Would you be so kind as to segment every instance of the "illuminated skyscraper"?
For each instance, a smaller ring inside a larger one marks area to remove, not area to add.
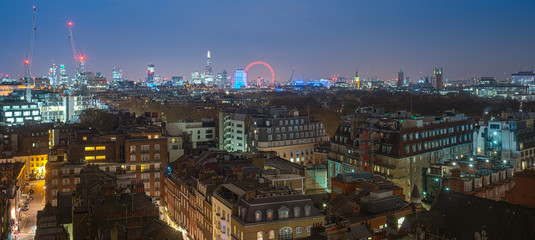
[[[154,75],[155,75],[154,71],[155,67],[154,69],[154,64],[150,63],[148,64],[147,77],[148,75],[147,80],[148,83],[153,83],[154,81]]]
[[[355,81],[354,86],[356,89],[360,89],[360,80],[358,71],[356,71],[355,77]]]
[[[233,86],[235,89],[246,88],[247,86],[247,74],[244,69],[238,69],[235,71],[234,82]]]
[[[60,84],[64,84],[68,85],[69,83],[69,78],[67,74],[66,73],[65,65],[61,64],[59,70],[60,80]]]
[[[207,52],[206,69],[206,75],[214,76],[213,75],[211,60],[211,56],[210,51]]]
[[[53,62],[51,68],[49,68],[48,77],[52,85],[57,85],[59,84],[57,72],[57,65],[54,63]]]
[[[437,67],[433,69],[433,77],[435,80],[435,85],[436,89],[442,89],[443,87],[443,72],[441,67]]]
[[[404,82],[404,68],[401,68],[399,72],[398,73],[397,86],[399,87],[403,86]]]
[[[185,85],[184,80],[185,79],[181,76],[172,76],[171,79],[172,85],[175,86],[183,86]]]
[[[123,76],[122,69],[115,67],[114,67],[112,71],[112,77],[114,82],[121,82],[123,81],[122,74]]]

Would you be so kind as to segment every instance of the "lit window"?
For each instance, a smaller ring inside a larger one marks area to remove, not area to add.
[[[85,147],[85,151],[93,151],[96,149],[93,147]]]
[[[87,137],[83,137],[83,140],[86,141],[87,139]]]
[[[267,220],[272,220],[273,218],[273,210],[269,209],[267,211]]]
[[[97,161],[98,160],[102,160],[106,159],[106,156],[104,155],[99,155],[101,156],[96,156]]]
[[[97,145],[96,150],[104,150],[107,148],[104,146],[98,146]]]
[[[257,232],[257,240],[263,240],[263,232],[261,231],[259,232]]]
[[[262,221],[262,212],[260,211],[256,211],[255,214],[255,221],[260,222],[258,221]]]
[[[85,160],[94,160],[95,158],[95,156],[85,156]]]

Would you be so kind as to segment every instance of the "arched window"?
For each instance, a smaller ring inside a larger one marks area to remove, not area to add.
[[[264,232],[261,231],[257,232],[257,240],[263,240],[263,233]]]
[[[256,211],[255,212],[255,221],[258,222],[262,221],[262,212],[258,210]]]
[[[311,214],[311,207],[308,205],[306,205],[305,208],[305,216],[310,216]]]
[[[294,208],[294,218],[296,218],[300,217],[300,208],[301,207],[297,206],[295,207]]]
[[[287,207],[283,206],[278,210],[278,219],[287,219],[289,214],[289,209]]]
[[[269,240],[275,240],[275,231],[274,230],[270,230],[269,233]]]
[[[267,220],[273,220],[273,210],[269,209],[265,212],[267,212]]]
[[[293,235],[292,237],[292,228],[288,227],[284,227],[280,229],[279,235],[279,239],[292,239]]]

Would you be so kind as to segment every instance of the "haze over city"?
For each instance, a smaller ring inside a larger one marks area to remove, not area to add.
[[[362,77],[374,75],[385,81],[395,79],[400,68],[405,67],[405,76],[415,79],[424,76],[431,76],[433,67],[442,66],[445,79],[456,80],[485,76],[504,78],[515,72],[533,69],[535,52],[532,10],[535,6],[534,1],[402,1],[392,0],[378,1],[138,1],[78,1],[1,1],[0,6],[2,37],[0,48],[0,73],[23,78],[24,68],[23,61],[27,51],[31,22],[31,6],[38,7],[36,35],[32,68],[33,76],[46,76],[53,59],[56,64],[65,64],[70,75],[75,69],[66,23],[71,20],[78,47],[87,57],[87,69],[111,77],[111,68],[118,67],[123,68],[124,78],[137,81],[146,79],[146,67],[149,62],[154,64],[156,73],[168,78],[178,75],[188,77],[192,72],[204,70],[206,51],[211,50],[214,73],[226,70],[230,73],[254,61],[265,61],[275,69],[277,81],[287,81],[295,66],[295,78],[315,79],[331,77],[336,74],[352,76],[357,69]],[[261,76],[269,78],[269,71],[261,67],[250,69],[250,76]]]

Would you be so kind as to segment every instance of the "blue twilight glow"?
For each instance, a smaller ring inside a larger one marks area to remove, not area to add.
[[[88,54],[87,69],[94,72],[103,72],[110,80],[113,66],[121,66],[124,80],[146,80],[148,62],[156,64],[156,74],[169,78],[173,76],[187,76],[196,71],[204,71],[206,51],[211,50],[213,73],[245,67],[247,63],[257,59],[266,60],[276,71],[280,83],[289,80],[294,66],[296,78],[304,75],[309,79],[329,78],[338,73],[349,78],[359,69],[386,81],[392,80],[401,66],[406,67],[403,75],[414,79],[432,75],[432,69],[438,64],[444,67],[444,79],[466,79],[476,76],[507,76],[522,69],[530,71],[533,64],[535,31],[524,31],[533,27],[533,12],[535,1],[462,1],[458,0],[444,1],[413,0],[409,1],[390,0],[378,1],[285,1],[281,0],[265,1],[139,1],[120,1],[102,0],[86,1],[56,0],[52,5],[45,1],[0,1],[2,39],[0,47],[0,72],[19,77],[25,70],[22,62],[27,51],[31,28],[32,6],[37,6],[37,26],[32,71],[37,76],[46,75],[53,59],[56,64],[66,64],[67,71],[71,76],[74,69],[66,22],[72,19],[74,33],[81,51]],[[259,68],[248,73],[252,76],[270,79],[269,71]],[[364,80],[365,72],[359,76]]]

